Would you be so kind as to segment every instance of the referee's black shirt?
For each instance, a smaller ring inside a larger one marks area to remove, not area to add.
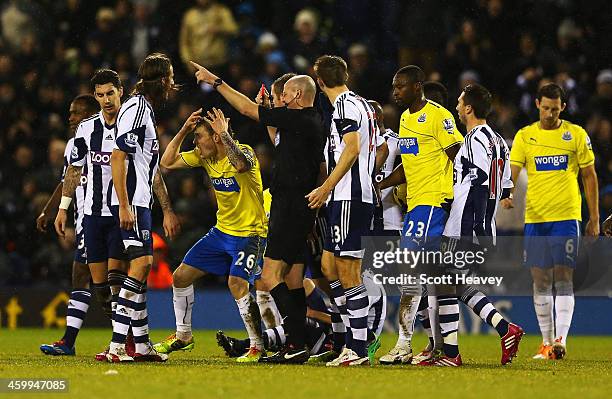
[[[323,160],[323,153],[325,138],[322,118],[318,111],[312,107],[300,109],[289,109],[285,107],[279,107],[270,109],[259,106],[259,118],[261,123],[267,126],[276,127],[280,140],[279,144],[275,148],[275,159],[270,190],[272,195],[283,192],[303,195],[307,194],[316,187],[320,164]]]

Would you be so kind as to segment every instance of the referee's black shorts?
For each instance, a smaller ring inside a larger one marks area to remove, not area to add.
[[[276,192],[273,194],[270,212],[268,234],[268,241],[265,256],[274,260],[281,260],[290,265],[305,262],[306,241],[308,234],[312,231],[315,218],[315,210],[309,208],[307,200],[303,194],[298,192]]]

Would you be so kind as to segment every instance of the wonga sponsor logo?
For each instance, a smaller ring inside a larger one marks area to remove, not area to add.
[[[211,178],[214,187],[216,191],[229,192],[240,192],[240,187],[238,183],[234,177],[226,178]]]
[[[413,138],[401,138],[399,141],[399,145],[401,154],[412,154],[417,155],[419,151],[418,142],[417,138]]]
[[[91,151],[91,160],[93,165],[106,165],[106,166],[110,165],[110,162],[111,152],[110,152]]]
[[[568,155],[552,155],[548,156],[537,156],[533,159],[535,160],[536,171],[542,171],[563,170],[567,170],[568,162]]]

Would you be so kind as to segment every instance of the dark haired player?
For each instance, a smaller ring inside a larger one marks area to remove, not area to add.
[[[39,349],[46,355],[75,355],[75,342],[90,304],[91,294],[89,287],[90,273],[88,268],[82,227],[84,199],[84,189],[87,177],[85,172],[74,191],[74,207],[75,242],[76,246],[72,268],[72,288],[68,304],[66,322],[66,328],[63,338],[51,344],[42,344]],[[64,180],[74,146],[74,137],[71,137],[66,146],[64,154],[64,167],[61,180],[36,221],[38,230],[46,233],[46,226],[48,222],[50,210],[61,205],[66,211],[73,200],[73,196],[60,199],[63,190]],[[92,95],[79,95],[71,102],[69,112],[69,124],[70,132],[74,135],[80,122],[99,111],[99,105]]]
[[[84,224],[85,245],[88,255],[88,263],[96,296],[107,315],[112,316],[112,309],[116,307],[119,291],[126,277],[127,267],[119,226],[111,213],[108,195],[111,189],[112,182],[110,158],[115,142],[115,126],[123,92],[122,84],[118,74],[111,69],[100,69],[94,73],[91,82],[94,92],[94,96],[100,105],[102,111],[80,123],[75,136],[75,149],[71,156],[71,164],[68,168],[62,195],[69,196],[79,180],[83,166],[88,170],[88,184],[85,191]],[[160,201],[164,214],[164,226],[171,239],[178,223],[175,215],[169,207],[169,198],[158,170],[153,183],[153,189]],[[59,231],[63,231],[66,220],[66,211],[59,209],[56,223]],[[99,360],[107,360],[104,352],[95,356]],[[132,353],[132,343],[128,349]]]
[[[340,312],[343,324],[335,324],[345,331],[334,329],[335,336],[339,338],[345,333],[345,346],[337,358],[327,363],[328,366],[349,366],[366,365],[370,363],[367,348],[367,319],[369,303],[366,288],[363,283],[361,266],[364,251],[360,238],[369,234],[373,217],[375,195],[372,183],[376,152],[376,140],[379,135],[374,109],[366,100],[349,90],[347,86],[348,75],[346,62],[338,56],[325,55],[318,58],[314,67],[319,87],[333,105],[332,121],[325,150],[328,172],[326,180],[318,187],[307,195],[310,208],[318,208],[327,203],[327,218],[328,230],[321,262],[323,272],[330,283],[333,298]]]
[[[476,251],[492,247],[495,243],[496,230],[495,217],[500,200],[509,196],[512,183],[510,179],[509,150],[503,138],[489,127],[486,120],[491,108],[491,94],[482,86],[476,84],[465,87],[458,99],[457,111],[461,121],[466,127],[468,132],[454,162],[455,180],[454,189],[454,198],[448,219],[443,233],[448,249],[462,251]],[[451,288],[480,316],[497,331],[501,339],[502,356],[501,362],[504,366],[516,355],[523,332],[520,327],[507,321],[503,317],[483,294],[471,287],[457,286]],[[458,366],[462,364],[461,356],[450,357],[445,353],[432,359],[426,364],[440,366]],[[449,273],[465,273],[465,271],[451,266]],[[445,330],[443,315],[439,315],[441,330]],[[446,341],[443,350],[449,350]]]
[[[401,108],[407,110],[401,115],[399,138],[400,151],[402,158],[402,168],[396,168],[393,173],[380,183],[380,189],[395,186],[405,181],[407,185],[407,212],[402,233],[402,245],[411,250],[438,250],[441,237],[453,197],[453,170],[452,163],[463,139],[456,127],[452,114],[441,105],[426,99],[423,89],[425,78],[424,72],[417,66],[410,65],[397,70],[392,83],[394,100]],[[442,342],[431,342],[432,349],[446,345],[450,348],[449,356],[456,357],[459,353],[453,350],[456,346],[459,309],[456,297],[446,296],[436,299],[435,286],[427,287],[429,295],[428,311],[432,328],[438,324],[438,312],[444,315],[442,334]],[[432,340],[439,341],[435,333]],[[427,357],[434,356],[429,351]]]
[[[543,340],[534,359],[560,359],[565,356],[567,339],[574,309],[573,272],[575,268],[580,235],[581,205],[581,195],[577,179],[580,173],[583,185],[590,218],[585,229],[585,235],[596,237],[600,233],[599,220],[598,183],[594,163],[594,155],[588,134],[583,128],[560,118],[560,114],[566,108],[565,95],[561,87],[551,83],[540,87],[535,103],[539,111],[539,121],[531,124],[518,131],[514,139],[510,155],[512,179],[515,184],[522,167],[526,168],[529,182],[526,203],[524,235],[525,266],[530,268],[534,284],[534,305]],[[512,198],[507,198],[501,204],[507,208],[512,207]],[[553,299],[553,285],[557,294]],[[553,305],[556,311],[553,323]]]

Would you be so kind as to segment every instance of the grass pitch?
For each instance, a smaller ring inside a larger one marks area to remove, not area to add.
[[[52,342],[60,337],[60,331],[36,329],[0,330],[0,378],[68,378],[70,393],[46,394],[14,394],[10,396],[21,398],[42,396],[92,398],[260,398],[273,399],[330,398],[335,399],[354,398],[463,398],[470,397],[501,398],[608,398],[612,387],[612,337],[570,337],[567,359],[560,361],[538,361],[530,359],[540,342],[539,336],[527,336],[523,338],[519,355],[510,366],[499,365],[500,352],[498,336],[460,336],[460,346],[465,366],[458,369],[405,366],[381,366],[354,368],[329,368],[311,365],[297,366],[292,365],[238,364],[232,359],[227,358],[216,344],[214,331],[196,331],[196,348],[191,352],[173,353],[167,363],[108,364],[94,361],[93,355],[105,347],[110,337],[110,331],[86,328],[79,334],[76,357],[51,357],[43,355],[38,348],[39,344]],[[395,344],[395,336],[385,335],[379,357]],[[154,342],[164,338],[170,331],[155,330],[150,334]],[[414,341],[415,347],[420,349],[425,343],[425,337],[417,336]],[[0,394],[1,398],[11,394]]]

